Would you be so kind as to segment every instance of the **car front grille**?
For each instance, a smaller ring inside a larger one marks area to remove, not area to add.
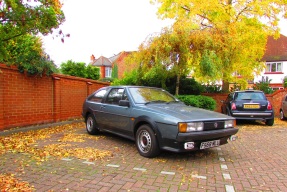
[[[204,129],[205,131],[209,130],[222,129],[224,128],[225,122],[223,121],[212,121],[210,122],[204,122]]]

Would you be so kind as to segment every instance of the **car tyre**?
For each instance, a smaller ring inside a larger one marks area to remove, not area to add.
[[[136,146],[140,155],[151,158],[157,156],[160,152],[157,139],[153,131],[149,125],[143,125],[141,126],[140,126],[136,133]]]
[[[266,120],[266,125],[271,126],[274,124],[274,118]]]
[[[97,124],[95,118],[92,114],[89,114],[86,119],[86,129],[89,134],[94,135],[98,134],[100,132],[97,126],[95,125]]]
[[[286,118],[283,111],[281,109],[280,112],[280,119],[282,120],[286,120]]]

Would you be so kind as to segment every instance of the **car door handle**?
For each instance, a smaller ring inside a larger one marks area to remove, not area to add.
[[[105,107],[103,106],[101,106],[100,109],[101,110],[105,109]]]

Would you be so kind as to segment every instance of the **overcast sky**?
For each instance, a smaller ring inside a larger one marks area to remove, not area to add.
[[[171,20],[159,20],[156,14],[157,7],[149,3],[149,0],[83,0],[79,1],[71,0],[64,0],[64,4],[63,9],[66,19],[64,23],[60,28],[66,33],[70,34],[70,38],[65,38],[65,42],[63,43],[58,39],[53,39],[52,36],[44,37],[44,46],[46,51],[54,62],[59,66],[63,62],[70,60],[77,62],[82,62],[89,63],[92,54],[97,58],[101,56],[110,57],[123,51],[135,51],[138,47],[147,37],[149,35],[160,31],[163,27],[171,25]],[[287,36],[287,22],[285,21],[281,25],[282,31],[281,33]]]

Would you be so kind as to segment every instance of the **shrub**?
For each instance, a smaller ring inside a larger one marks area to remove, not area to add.
[[[133,70],[133,71],[127,74],[127,72],[124,77],[125,78],[119,79],[115,79],[112,83],[112,85],[137,85],[138,73],[136,70]]]
[[[202,85],[197,82],[194,78],[191,78],[181,77],[180,82],[179,91],[179,95],[200,95],[203,91],[204,89]],[[172,77],[174,78],[168,78],[167,81],[166,86],[167,84],[167,89],[170,93],[175,94],[176,84],[175,85],[176,79],[176,77]]]
[[[284,76],[283,81],[283,87],[286,88],[287,86],[287,76]]]
[[[90,65],[86,66],[85,63],[81,62],[75,62],[71,60],[66,61],[68,62],[63,62],[60,67],[60,71],[64,74],[79,77],[92,79],[94,80],[98,80],[100,76],[100,70],[98,67]]]
[[[257,90],[261,90],[262,91],[266,94],[272,94],[274,92],[270,86],[269,87],[271,80],[272,79],[270,79],[266,76],[267,77],[262,76],[262,80],[258,82],[257,82],[253,88],[253,89]]]
[[[216,108],[216,101],[212,98],[207,96],[197,95],[178,95],[177,98],[181,101],[185,103],[187,105],[201,108],[214,111]]]
[[[222,89],[221,85],[211,84],[206,84],[208,85],[203,85],[204,91],[206,93],[221,93],[223,92]]]

